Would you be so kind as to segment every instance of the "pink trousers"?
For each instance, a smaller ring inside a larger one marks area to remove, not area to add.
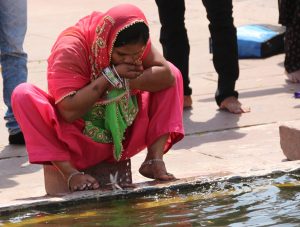
[[[13,111],[24,135],[30,163],[45,164],[50,164],[51,161],[69,161],[78,169],[84,169],[92,166],[104,161],[110,162],[114,161],[112,149],[112,144],[98,143],[83,134],[84,123],[81,119],[69,124],[61,118],[54,103],[54,99],[45,92],[37,87],[28,83],[22,83],[13,92],[12,99]],[[160,137],[168,133],[170,135],[165,146],[164,152],[168,151],[172,145],[182,139],[184,135],[182,119],[183,103],[182,104],[183,96],[182,79],[180,71],[171,64],[171,69],[176,79],[176,84],[169,88],[155,93],[143,92],[137,95],[139,110],[138,114],[132,126],[127,129],[126,136],[123,142],[124,152],[123,150],[122,160],[127,160],[153,143]]]

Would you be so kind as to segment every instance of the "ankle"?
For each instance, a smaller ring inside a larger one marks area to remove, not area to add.
[[[184,96],[183,105],[184,108],[191,108],[192,106],[192,100],[191,96]]]

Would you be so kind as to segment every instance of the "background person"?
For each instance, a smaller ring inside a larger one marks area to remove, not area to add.
[[[19,126],[14,116],[11,104],[11,95],[15,87],[20,84],[27,81],[27,55],[23,49],[23,44],[27,28],[27,0],[10,1],[4,0],[0,0],[0,61],[3,80],[3,97],[5,105],[8,107],[4,117],[9,134],[9,144],[24,144],[24,138]]]
[[[209,26],[212,42],[213,61],[215,69],[218,74],[218,84],[215,96],[216,103],[221,109],[225,109],[232,113],[238,114],[251,111],[248,107],[243,107],[238,100],[238,93],[235,89],[235,84],[239,74],[237,42],[236,28],[233,23],[232,10],[232,0],[202,0],[207,12],[207,17],[210,23]],[[184,107],[192,107],[192,90],[190,86],[189,71],[189,59],[190,47],[187,32],[185,25],[185,0],[156,0],[161,24],[160,41],[162,45],[164,57],[178,67],[182,73],[184,86]]]
[[[284,65],[285,71],[290,81],[296,83],[300,83],[300,0],[279,0],[279,23],[286,26],[285,39],[285,56]]]

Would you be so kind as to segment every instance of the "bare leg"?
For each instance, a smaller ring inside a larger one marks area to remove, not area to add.
[[[148,148],[148,152],[146,158],[144,162],[141,166],[139,170],[140,174],[146,177],[154,179],[163,181],[167,181],[176,179],[173,175],[167,172],[165,165],[163,161],[163,149],[167,140],[169,136],[168,134],[162,136],[158,139],[149,147]]]
[[[99,184],[96,180],[96,179],[89,175],[80,172],[71,165],[70,162],[66,161],[52,161],[52,163],[60,172],[63,176],[68,182],[68,186],[71,192],[72,191],[93,190],[97,189],[99,188]]]

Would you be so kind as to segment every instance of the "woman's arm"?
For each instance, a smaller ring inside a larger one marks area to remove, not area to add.
[[[72,122],[82,117],[104,94],[110,87],[110,85],[108,81],[102,76],[101,76],[89,84],[78,91],[77,91],[75,95],[69,96],[65,98],[57,104],[57,107],[61,116],[68,122]]]
[[[140,76],[135,79],[130,80],[130,88],[152,92],[156,92],[167,88],[173,85],[175,80],[170,69],[168,64],[164,57],[151,45],[151,49],[143,61],[143,66],[145,69]]]
[[[146,69],[142,71],[139,68],[138,72],[143,72],[138,78],[130,80],[130,88],[135,89],[153,92],[159,91],[168,88],[174,84],[174,77],[172,74],[167,62],[161,54],[151,45],[151,49],[143,61],[143,67]],[[111,86],[107,80],[102,76],[101,76],[89,84],[78,91],[75,95],[67,97],[60,101],[57,105],[59,112],[64,119],[68,122],[72,122],[82,117],[95,103]],[[116,67],[121,76],[132,78],[132,69],[129,69],[134,65],[122,64]],[[123,75],[121,68],[127,68],[127,72],[125,73]],[[125,74],[129,74],[126,76]]]

